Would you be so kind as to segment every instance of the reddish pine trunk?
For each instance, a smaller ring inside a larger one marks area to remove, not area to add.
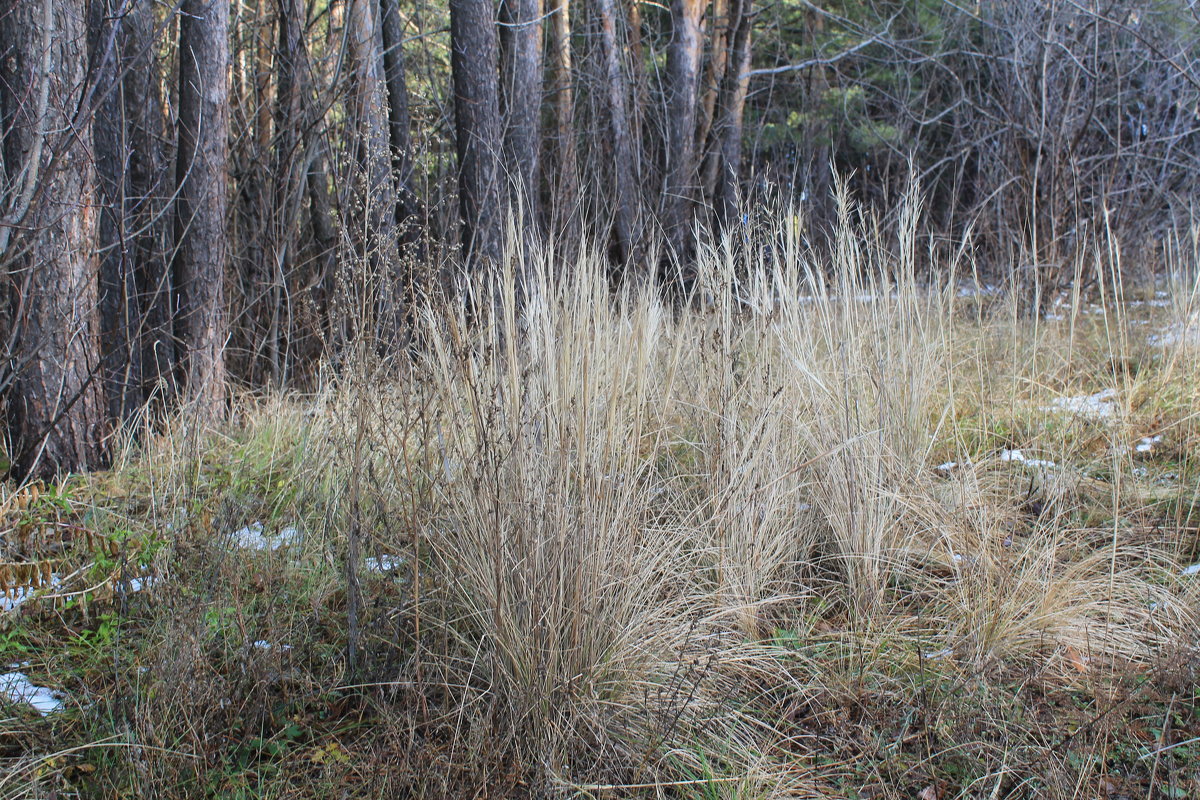
[[[695,144],[697,97],[702,48],[701,21],[707,0],[671,0],[672,37],[667,58],[667,89],[668,135],[662,208],[663,223],[669,243],[678,259],[686,259],[691,245],[691,213],[696,191],[696,167]]]
[[[553,206],[551,223],[554,233],[560,237],[560,248],[565,247],[563,254],[567,260],[573,258],[581,222],[579,218],[579,185],[578,162],[575,139],[574,106],[574,93],[572,67],[570,8],[568,0],[550,0],[550,27],[546,47],[552,79],[553,114],[554,124],[551,152],[554,160]]]

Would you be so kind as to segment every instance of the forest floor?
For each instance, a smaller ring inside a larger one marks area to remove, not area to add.
[[[714,262],[707,301],[680,313],[636,292],[609,303],[602,278],[584,270],[557,296],[538,299],[520,337],[496,334],[512,321],[467,325],[453,313],[425,315],[427,353],[403,364],[366,362],[313,395],[241,396],[227,425],[203,430],[183,417],[130,439],[110,471],[2,491],[0,660],[0,797],[327,798],[373,797],[986,798],[1200,798],[1200,333],[1195,282],[1065,296],[1040,316],[1023,315],[1015,302],[948,276],[939,292],[861,255],[825,282],[811,272],[794,286],[775,272],[736,282]]]

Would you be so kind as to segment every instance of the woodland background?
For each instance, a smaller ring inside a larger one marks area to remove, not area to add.
[[[4,279],[0,369],[11,469],[18,478],[103,465],[108,435],[139,412],[191,403],[211,418],[223,415],[231,387],[300,387],[367,334],[385,351],[411,339],[406,309],[466,276],[494,270],[517,249],[548,259],[551,279],[588,247],[606,252],[612,282],[652,279],[688,292],[696,250],[750,229],[761,215],[796,214],[806,240],[820,247],[836,223],[832,183],[843,174],[856,201],[890,225],[908,188],[918,186],[925,203],[920,235],[928,253],[969,253],[977,269],[1016,288],[1035,304],[1092,271],[1075,268],[1099,238],[1120,239],[1131,264],[1152,273],[1157,251],[1193,219],[1200,165],[1200,9],[1181,0],[870,0],[670,0],[453,0],[446,6],[421,0],[5,0],[0,13],[0,275]]]

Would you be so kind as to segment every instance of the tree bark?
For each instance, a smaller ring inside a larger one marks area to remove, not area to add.
[[[224,0],[183,0],[179,22],[180,60],[177,162],[176,237],[178,244],[174,265],[179,308],[174,324],[182,357],[180,379],[188,401],[204,419],[218,419],[224,415],[226,394],[225,346],[229,332],[225,298],[225,283],[229,254],[228,229],[229,157],[229,4]]]
[[[456,141],[459,166],[459,194],[465,262],[469,269],[477,270],[499,263],[502,244],[502,215],[499,193],[501,133],[498,93],[496,27],[490,0],[450,0],[452,66],[456,122]]]
[[[600,24],[600,46],[605,75],[605,108],[613,155],[614,225],[618,262],[628,264],[633,258],[638,239],[637,222],[637,200],[639,192],[635,176],[635,163],[637,156],[634,150],[627,104],[628,84],[623,71],[616,26],[616,9],[614,0],[595,0],[596,15]]]
[[[98,224],[90,124],[75,117],[84,88],[87,65],[87,19],[83,0],[49,0],[9,3],[0,8],[0,47],[4,51],[5,79],[0,82],[0,101],[3,111],[3,158],[10,186],[3,220],[17,231],[0,249],[9,286],[8,334],[13,344],[11,386],[6,407],[13,472],[19,477],[51,477],[54,473],[100,467],[104,460],[105,412],[100,375],[98,332],[98,261],[94,250]]]
[[[729,61],[731,39],[737,25],[736,10],[730,6],[736,6],[738,0],[712,0],[712,32],[709,38],[709,57],[701,90],[701,101],[696,138],[696,147],[705,148],[718,112],[718,99],[723,86]]]
[[[136,3],[125,17],[123,59],[128,68],[121,83],[127,145],[125,203],[127,219],[134,230],[134,268],[139,314],[143,398],[162,397],[167,394],[177,362],[171,303],[173,284],[169,260],[173,247],[173,232],[168,203],[172,181],[170,175],[171,162],[164,148],[169,137],[156,54],[157,25],[152,4]]]
[[[163,197],[166,193],[165,124],[153,48],[154,23],[152,6],[139,2],[123,13],[111,0],[93,0],[89,5],[91,55],[96,96],[100,98],[92,125],[99,198],[100,309],[101,351],[109,416],[116,420],[129,420],[160,388],[160,380],[169,375],[174,362],[169,309],[170,283],[166,260],[170,244]]]
[[[739,198],[744,110],[748,89],[751,58],[752,0],[731,0],[730,6],[729,67],[724,76],[716,111],[718,118],[713,132],[711,153],[712,175],[710,183],[713,209],[719,225],[726,226],[736,215]]]
[[[578,159],[575,139],[574,98],[569,0],[550,0],[550,26],[547,41],[547,49],[552,85],[554,131],[551,150],[554,159],[553,204],[551,211],[551,225],[555,235],[559,238],[559,248],[567,260],[573,258],[580,226],[579,211],[579,184]]]
[[[126,160],[128,148],[121,72],[124,66],[125,20],[111,0],[91,0],[88,4],[90,58],[92,63],[92,77],[100,100],[92,124],[98,199],[99,306],[102,347],[101,356],[109,416],[115,420],[128,420],[142,404],[142,367],[138,333],[140,313],[134,266],[134,254],[126,222],[131,222],[126,206]]]
[[[392,173],[392,150],[383,57],[383,39],[380,25],[378,0],[350,0],[347,21],[350,59],[353,66],[352,95],[352,118],[357,132],[358,164],[364,184],[362,199],[365,207],[367,240],[361,243],[361,257],[373,266],[372,273],[388,276],[387,284],[381,288],[390,291],[395,288],[395,271],[399,265],[396,235],[397,195]]]
[[[273,383],[279,386],[286,385],[292,349],[291,335],[292,305],[289,281],[296,283],[296,267],[304,261],[298,252],[298,221],[302,205],[307,165],[302,136],[308,125],[308,108],[304,98],[308,83],[308,59],[303,37],[304,6],[301,0],[277,0],[278,24],[275,64],[274,142],[271,157],[270,207],[265,252],[269,261],[262,269],[270,275],[267,296],[270,321],[267,327],[266,349]]]
[[[677,258],[686,260],[690,249],[691,229],[691,211],[696,189],[696,169],[695,144],[697,96],[702,48],[700,22],[708,0],[671,0],[672,38],[668,49],[666,85],[668,122],[668,139],[665,160],[662,216],[668,242]]]
[[[384,66],[388,101],[392,165],[398,196],[396,217],[400,230],[400,241],[409,247],[418,240],[420,220],[425,214],[413,183],[413,151],[405,61],[402,46],[404,31],[397,0],[381,0],[381,8]]]
[[[541,28],[542,0],[500,0],[501,113],[504,124],[505,169],[511,186],[512,213],[520,213],[520,225],[528,243],[536,240],[540,213],[539,190],[540,112],[543,89],[541,54]]]

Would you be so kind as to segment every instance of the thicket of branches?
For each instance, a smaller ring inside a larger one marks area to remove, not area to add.
[[[804,0],[676,0],[664,5],[625,0],[346,0],[6,0],[0,6],[0,264],[6,284],[1,338],[9,455],[18,476],[103,464],[105,434],[143,408],[192,403],[210,417],[221,416],[230,378],[250,386],[292,386],[359,337],[401,341],[413,298],[454,284],[455,275],[498,268],[507,241],[526,249],[552,243],[555,262],[567,265],[582,247],[606,251],[614,278],[685,278],[697,246],[751,220],[748,209],[796,207],[814,241],[832,222],[832,176],[849,175],[856,197],[886,214],[915,180],[928,198],[927,236],[956,248],[965,241],[994,270],[1055,286],[1075,274],[1072,266],[1099,234],[1149,254],[1193,217],[1200,163],[1200,11],[1183,0],[894,0],[815,2]]]

